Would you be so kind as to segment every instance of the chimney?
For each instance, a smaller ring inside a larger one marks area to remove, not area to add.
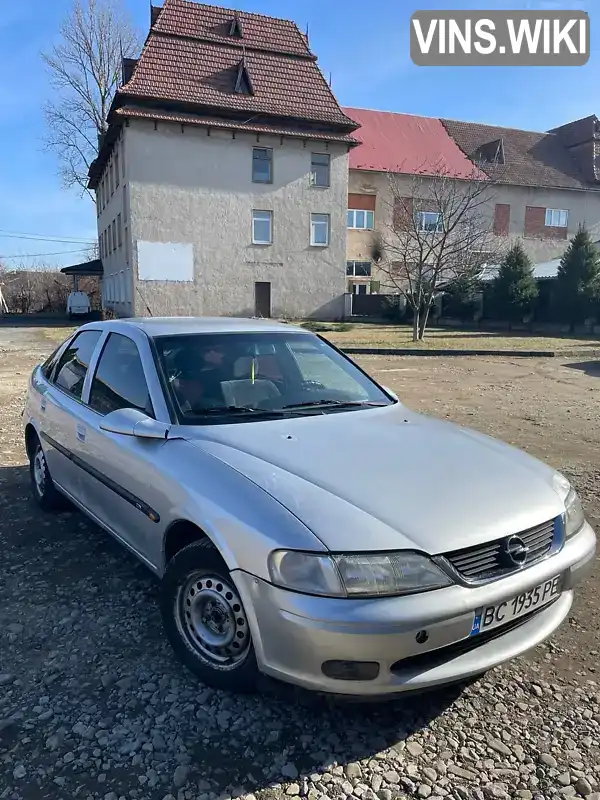
[[[574,121],[550,130],[550,133],[557,135],[561,140],[588,181],[595,182],[600,181],[600,121],[596,115],[591,116]]]
[[[132,76],[138,61],[137,59],[129,58],[122,58],[122,85],[128,83]]]
[[[163,7],[153,6],[152,3],[150,7],[151,21],[151,27],[153,27],[161,13]]]

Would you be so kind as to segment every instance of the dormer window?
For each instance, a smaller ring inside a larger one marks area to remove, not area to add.
[[[498,165],[501,165],[505,163],[503,140],[502,138],[483,144],[475,152],[473,156],[473,160],[480,163],[486,163]]]
[[[243,38],[243,32],[241,20],[238,14],[236,13],[231,23],[229,34],[231,36],[239,38]]]
[[[252,83],[245,59],[245,56],[240,62],[238,66],[237,76],[234,90],[236,93],[250,95],[254,94]]]

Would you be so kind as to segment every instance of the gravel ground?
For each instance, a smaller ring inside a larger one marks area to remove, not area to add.
[[[157,607],[157,584],[150,574],[119,546],[75,512],[54,517],[42,515],[30,501],[19,417],[30,367],[53,347],[41,334],[0,330],[0,538],[3,556],[0,572],[0,799],[36,800],[43,798],[209,800],[244,797],[253,800],[301,796],[313,800],[345,798],[503,798],[600,797],[600,688],[596,671],[600,641],[597,613],[598,569],[582,590],[572,616],[550,643],[466,688],[374,705],[337,703],[269,684],[265,696],[246,698],[205,689],[178,665],[162,635]],[[466,359],[371,359],[361,362],[415,408],[458,420],[517,443],[567,471],[582,493],[591,521],[600,522],[600,475],[597,464],[600,372],[591,361],[575,369],[561,362]]]

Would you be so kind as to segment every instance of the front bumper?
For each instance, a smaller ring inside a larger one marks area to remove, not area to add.
[[[515,657],[535,646],[552,634],[569,613],[573,600],[573,587],[587,574],[595,554],[596,537],[587,522],[579,533],[567,541],[561,551],[533,566],[499,581],[476,587],[454,586],[430,592],[402,597],[367,599],[339,599],[307,596],[284,590],[242,571],[233,573],[250,621],[259,667],[265,674],[312,690],[347,695],[373,696],[425,689],[467,679]],[[559,574],[563,576],[562,592],[556,601],[523,620],[495,630],[494,637],[469,639],[475,609],[507,600]],[[368,680],[344,680],[327,677],[321,669],[326,661],[353,661],[378,662],[378,677]],[[417,642],[417,633],[427,630],[428,638],[422,645]],[[461,651],[460,642],[469,643],[469,647]]]

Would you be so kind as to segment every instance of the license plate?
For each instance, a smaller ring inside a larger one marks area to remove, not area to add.
[[[560,594],[561,588],[561,576],[557,576],[537,586],[510,599],[497,604],[483,607],[476,610],[470,636],[474,636],[505,624],[519,617],[527,614],[548,604]]]

